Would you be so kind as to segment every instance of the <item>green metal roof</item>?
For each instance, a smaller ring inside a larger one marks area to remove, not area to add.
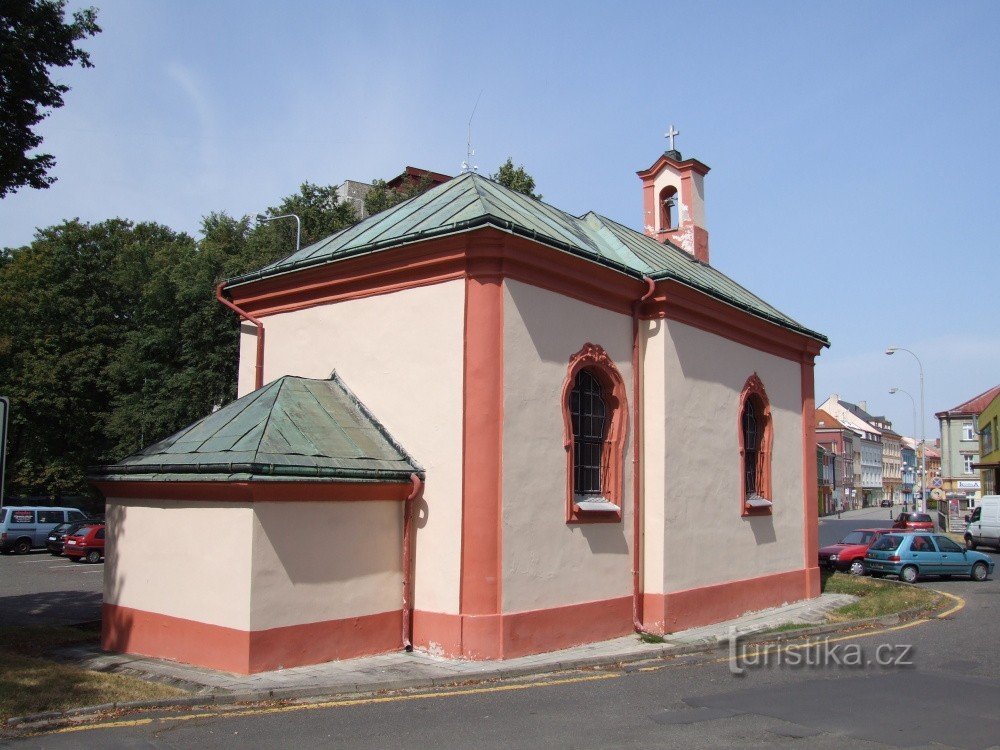
[[[228,481],[296,479],[307,480],[407,482],[412,472],[423,476],[423,469],[415,462],[335,374],[328,381],[286,376],[252,392],[169,437],[113,465],[91,469],[90,477],[102,480],[185,481]]]
[[[528,197],[474,173],[465,173],[424,193],[332,235],[258,271],[228,280],[226,287],[234,287],[258,280],[434,237],[471,231],[488,225],[593,261],[635,278],[649,276],[655,280],[668,279],[682,283],[747,312],[827,344],[826,337],[799,324],[711,266],[699,261],[672,243],[663,243],[591,211],[578,218],[540,201]]]

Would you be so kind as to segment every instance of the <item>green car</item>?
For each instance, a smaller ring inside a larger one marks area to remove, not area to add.
[[[884,535],[875,541],[867,551],[864,563],[865,571],[875,577],[886,575],[897,575],[903,582],[914,583],[920,575],[947,576],[955,575],[968,576],[977,581],[983,581],[993,572],[994,562],[988,555],[965,549],[946,536],[924,532],[903,532]]]

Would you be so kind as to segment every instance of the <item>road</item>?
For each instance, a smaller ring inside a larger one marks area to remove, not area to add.
[[[910,747],[985,748],[1000,744],[1000,640],[997,635],[1000,583],[994,578],[979,584],[960,579],[922,583],[965,599],[965,607],[946,617],[899,629],[849,636],[816,655],[853,645],[873,660],[878,646],[908,648],[912,666],[776,665],[747,669],[743,676],[732,675],[728,659],[697,657],[635,668],[540,677],[529,683],[509,683],[307,706],[242,707],[234,714],[215,711],[124,717],[123,724],[78,732],[37,736],[12,743],[16,748],[125,748],[276,747],[385,748],[389,747],[482,748],[760,747],[853,750]],[[834,541],[847,529],[877,524],[872,509],[855,517],[821,521],[821,539]]]
[[[100,619],[104,564],[75,563],[65,557],[56,557],[45,551],[35,551],[26,555],[0,555],[0,626],[40,624],[71,624],[96,621]]]

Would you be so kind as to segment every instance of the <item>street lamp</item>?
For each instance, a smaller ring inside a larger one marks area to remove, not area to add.
[[[270,217],[258,215],[257,219],[259,223],[267,223],[276,220],[287,218],[294,218],[297,224],[296,237],[296,254],[300,250],[301,242],[301,221],[298,215],[292,214],[287,214]]]
[[[892,346],[886,349],[885,353],[890,356],[899,351],[906,352],[915,358],[918,364],[920,377],[920,413],[921,435],[920,453],[921,463],[921,491],[920,512],[926,512],[927,508],[927,485],[926,462],[925,452],[926,448],[925,415],[924,382],[924,371],[920,360],[915,353],[905,348]]]
[[[916,435],[917,424],[916,421],[916,406],[912,395],[905,390],[897,387],[893,387],[888,390],[891,395],[900,392],[908,396],[911,401],[913,416],[913,425],[914,435]],[[923,497],[923,479],[921,479],[921,497]]]

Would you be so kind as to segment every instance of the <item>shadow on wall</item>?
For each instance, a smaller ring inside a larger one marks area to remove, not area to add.
[[[510,283],[506,286],[515,311],[509,311],[520,317],[540,361],[566,365],[570,357],[589,341],[603,347],[621,368],[630,368],[632,339],[631,317],[573,300],[567,300],[561,296],[519,283]]]
[[[107,605],[118,603],[124,585],[125,573],[119,561],[117,552],[125,525],[128,507],[117,503],[106,503],[106,528],[104,578],[104,589],[102,613],[101,646],[104,650],[122,652],[128,651],[129,638],[133,627],[132,617],[118,609],[113,617],[109,614]],[[147,540],[152,544],[156,540]]]
[[[624,522],[616,524],[578,524],[570,527],[574,533],[579,533],[585,538],[592,553],[597,554],[625,555],[629,551]]]
[[[261,503],[254,506],[255,516],[290,583],[294,585],[332,583],[360,579],[377,574],[398,571],[402,545],[402,503],[394,501],[360,502]],[[254,576],[258,576],[257,564],[263,551],[254,548]]]
[[[777,540],[772,516],[750,516],[746,519],[749,523],[754,536],[755,541],[758,546],[775,543]]]

